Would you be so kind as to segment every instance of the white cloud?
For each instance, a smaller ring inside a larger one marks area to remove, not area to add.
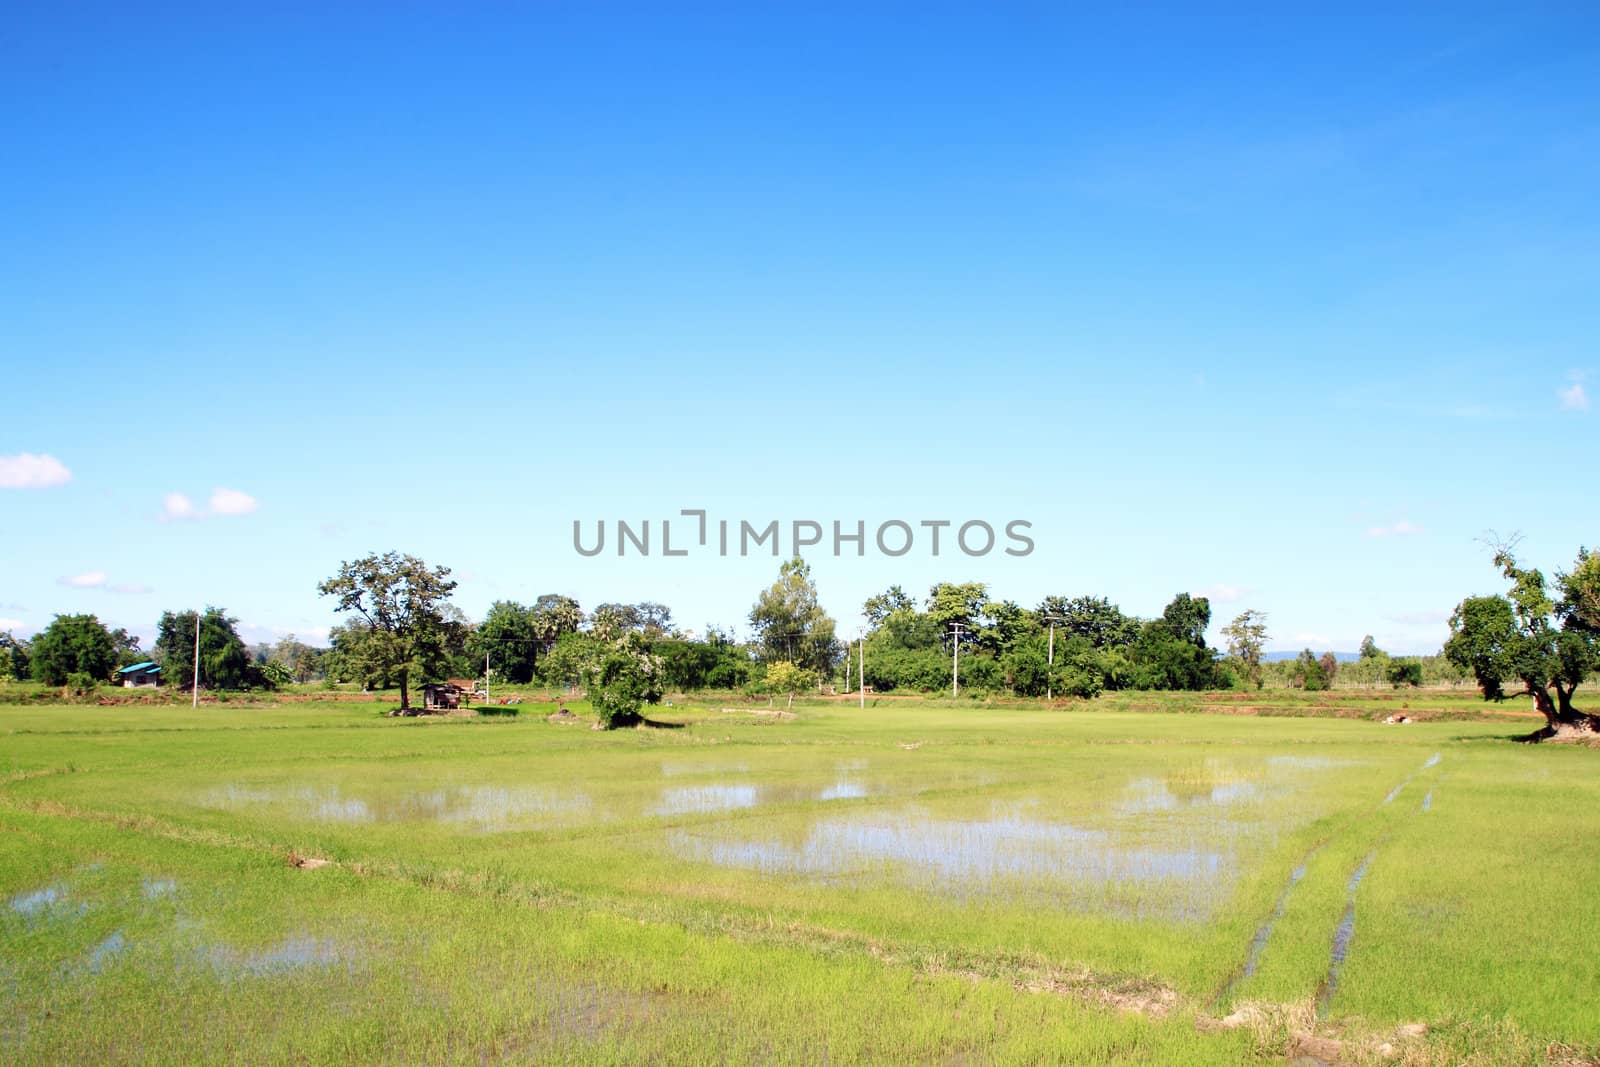
[[[205,510],[200,509],[189,496],[181,492],[169,492],[164,498],[162,520],[185,520],[221,516],[240,516],[255,512],[258,508],[258,501],[250,495],[239,490],[221,487],[213,490]]]
[[[1423,532],[1423,528],[1404,519],[1386,526],[1375,526],[1367,528],[1367,536],[1372,537],[1401,536],[1415,535]]]
[[[141,595],[150,593],[154,591],[151,587],[136,583],[120,583],[109,586],[111,592],[127,595]]]
[[[1336,643],[1328,636],[1323,634],[1308,632],[1298,632],[1293,635],[1293,643],[1305,647],[1315,647],[1329,648]]]
[[[164,498],[162,520],[179,520],[197,518],[199,514],[190,498],[181,492],[170,492]]]
[[[58,578],[58,584],[80,588],[94,588],[104,586],[107,580],[106,572],[92,571],[75,575]]]
[[[1561,410],[1572,411],[1587,411],[1590,406],[1590,400],[1582,382],[1578,381],[1558,390],[1558,394]]]
[[[210,510],[213,515],[235,516],[249,514],[257,510],[258,506],[257,499],[239,490],[218,487],[213,492],[210,499]]]
[[[0,631],[13,631],[24,627],[24,623],[21,619],[7,618],[0,618]]]
[[[1239,602],[1250,592],[1251,588],[1221,583],[1217,583],[1192,592],[1192,595],[1205,597],[1213,603],[1225,604]]]
[[[47,454],[20,453],[15,455],[0,456],[0,488],[19,489],[33,489],[53,487],[67,483],[73,478],[70,470],[54,457]]]

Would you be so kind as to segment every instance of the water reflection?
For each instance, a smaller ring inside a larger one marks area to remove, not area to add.
[[[205,806],[234,809],[262,805],[287,806],[316,821],[357,824],[426,821],[458,823],[483,832],[506,831],[540,823],[551,817],[586,814],[592,807],[588,796],[579,792],[563,793],[547,787],[478,785],[354,796],[344,794],[338,786],[295,786],[273,790],[232,784],[212,790],[200,799]]]
[[[1044,893],[1061,900],[1079,897],[1137,912],[1190,918],[1212,911],[1233,871],[1228,855],[1214,844],[1189,841],[1136,842],[1114,833],[1005,812],[967,821],[914,812],[896,814],[892,820],[868,813],[819,819],[797,840],[741,838],[731,833],[674,833],[669,846],[677,853],[711,863],[763,872],[862,881],[884,876],[960,896]]]

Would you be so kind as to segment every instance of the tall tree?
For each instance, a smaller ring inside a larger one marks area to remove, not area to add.
[[[914,611],[916,606],[914,601],[899,584],[891,586],[883,593],[870,597],[864,602],[863,613],[870,629],[876,629],[890,616],[902,611]]]
[[[469,641],[468,652],[475,665],[482,665],[486,657],[495,671],[506,681],[513,684],[526,684],[532,680],[538,656],[540,638],[536,632],[531,609],[517,602],[501,600],[493,602]]]
[[[800,556],[781,564],[778,580],[760,594],[748,618],[756,636],[760,659],[764,663],[787,659],[823,678],[829,676],[839,654],[834,621],[821,607],[808,564]]]
[[[537,599],[530,613],[530,622],[535,636],[539,642],[537,649],[539,654],[548,655],[559,639],[568,634],[576,633],[585,621],[585,615],[577,600],[558,594],[544,594]],[[536,659],[534,668],[536,675],[542,671]]]
[[[1215,652],[1206,645],[1204,633],[1211,617],[1208,599],[1180,593],[1167,605],[1162,617],[1145,623],[1133,648],[1133,683],[1135,688],[1190,690],[1204,689],[1218,683]]]
[[[1451,635],[1443,649],[1451,662],[1474,673],[1486,700],[1502,697],[1506,680],[1520,681],[1547,723],[1534,739],[1553,735],[1563,728],[1600,729],[1600,717],[1583,712],[1573,705],[1574,693],[1589,674],[1600,669],[1600,565],[1589,551],[1581,548],[1573,571],[1557,575],[1554,598],[1541,571],[1523,566],[1514,558],[1514,544],[1497,544],[1494,562],[1511,586],[1509,596],[1469,597],[1458,605],[1450,620]]]
[[[96,682],[108,680],[116,661],[116,652],[111,635],[93,614],[57,615],[47,627],[33,638],[29,646],[29,667],[34,679],[49,685],[64,685],[72,674],[87,674]]]
[[[208,606],[200,617],[200,683],[203,688],[224,690],[246,688],[250,682],[249,669],[251,662],[247,648],[237,631],[237,619],[228,617],[222,608]],[[182,688],[192,686],[194,679],[195,624],[197,614],[192,611],[166,611],[160,616],[153,654],[162,667],[162,682]]]
[[[448,578],[451,569],[441,566],[431,567],[417,557],[392,551],[342,563],[338,573],[318,585],[320,594],[337,597],[336,610],[357,615],[368,625],[372,656],[396,670],[401,692],[401,712],[409,711],[409,676],[414,656],[438,639],[445,626],[446,600],[458,583]]]
[[[927,615],[947,633],[957,626],[975,634],[989,606],[989,596],[986,584],[981,582],[954,583],[942,582],[931,587],[927,601]]]
[[[1261,663],[1264,644],[1267,637],[1266,614],[1249,608],[1235,617],[1221,632],[1227,643],[1227,651],[1237,664],[1242,674],[1258,689],[1262,687],[1262,672]]]

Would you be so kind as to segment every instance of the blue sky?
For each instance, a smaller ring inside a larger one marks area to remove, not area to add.
[[[764,558],[578,556],[571,523],[671,518],[687,507],[737,521],[1029,520],[1032,555],[810,556],[825,605],[852,631],[864,597],[896,582],[919,594],[938,579],[986,581],[1003,598],[1099,593],[1148,616],[1180,590],[1211,594],[1218,625],[1247,606],[1268,612],[1273,647],[1437,649],[1454,603],[1497,586],[1481,537],[1521,530],[1526,558],[1554,570],[1600,539],[1591,397],[1600,389],[1600,19],[1592,5],[1170,8],[1097,13],[1044,5],[652,6],[600,5],[142,6],[10,4],[0,16],[0,361],[0,626],[28,632],[78,610],[148,633],[162,609],[223,604],[254,638],[320,635],[335,620],[314,587],[345,559],[392,547],[456,569],[459,606],[476,618],[493,598],[664,601],[684,626],[739,625],[778,562]]]

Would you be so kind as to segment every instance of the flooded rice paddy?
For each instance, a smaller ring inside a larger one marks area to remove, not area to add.
[[[1281,835],[1321,812],[1318,783],[1349,762],[1303,755],[1199,760],[1172,767],[1087,768],[1093,775],[1062,774],[1047,766],[1010,783],[980,764],[940,776],[914,774],[916,754],[881,758],[853,756],[793,767],[771,759],[677,758],[635,763],[623,774],[582,775],[556,784],[511,779],[443,784],[404,777],[334,775],[327,781],[220,781],[191,794],[199,808],[295,820],[358,832],[364,827],[431,827],[435,832],[473,834],[622,829],[625,848],[706,868],[754,873],[774,880],[864,888],[896,886],[956,901],[1038,902],[1135,918],[1204,921],[1226,905],[1237,878],[1277,845]]]
[[[1079,1062],[1115,1062],[1111,1049],[1147,1049],[1149,1062],[1270,1062],[1286,1054],[1237,1031],[1198,1030],[1193,1013],[1221,1016],[1251,1003],[1314,1005],[1336,1029],[1353,1019],[1433,1022],[1460,1008],[1523,1024],[1542,1041],[1589,1040],[1597,1031],[1573,1000],[1525,994],[1543,973],[1584,974],[1593,954],[1526,938],[1498,917],[1553,856],[1566,865],[1539,884],[1577,884],[1588,859],[1536,835],[1511,863],[1525,810],[1590,811],[1593,792],[1571,755],[1499,747],[1494,725],[1392,731],[1366,724],[1177,716],[1021,715],[890,708],[869,719],[816,710],[790,724],[593,734],[516,721],[483,726],[350,721],[352,729],[125,730],[98,738],[15,734],[35,766],[0,794],[0,1061],[569,1062],[736,1059],[790,1062],[1038,1062],[1075,1049]],[[1105,1014],[1057,986],[1080,982],[1176,1006],[1173,1021]]]

